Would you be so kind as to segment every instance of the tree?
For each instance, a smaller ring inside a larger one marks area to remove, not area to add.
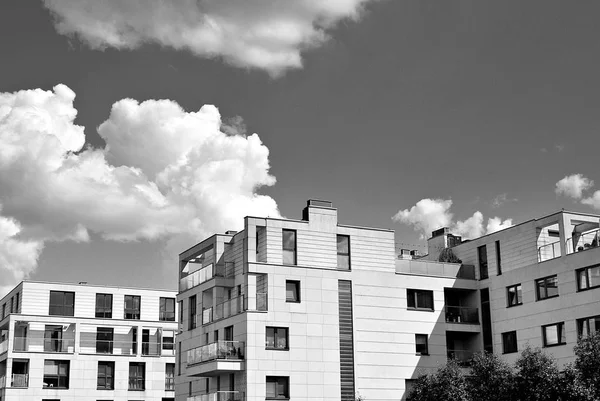
[[[469,401],[469,397],[466,382],[460,367],[456,361],[450,360],[448,363],[441,367],[434,373],[426,375],[420,376],[417,380],[413,389],[407,398],[408,401],[436,401],[440,400],[451,401]]]
[[[513,369],[504,361],[498,356],[492,353],[483,352],[475,354],[471,362],[471,370],[469,378],[467,382],[469,395],[472,400],[483,401],[509,401],[516,400],[514,384],[515,382],[515,374]]]
[[[557,386],[557,396],[559,401],[596,401],[599,399],[595,397],[593,388],[589,386],[582,380],[580,372],[571,364],[567,364],[559,376]]]
[[[596,332],[585,337],[580,337],[577,344],[574,348],[576,359],[574,366],[575,369],[579,374],[581,381],[592,389],[597,400],[600,399],[600,331],[596,331]]]
[[[528,345],[522,352],[515,364],[517,371],[516,384],[519,397],[518,399],[522,401],[554,401],[558,399],[557,387],[559,382],[559,369],[554,359],[538,348],[532,348]]]

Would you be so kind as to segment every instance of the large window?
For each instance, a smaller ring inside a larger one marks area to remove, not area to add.
[[[429,355],[428,346],[428,338],[427,334],[415,334],[416,354],[425,355]]]
[[[45,325],[44,338],[44,352],[62,352],[62,338],[63,330],[61,325]]]
[[[99,390],[114,390],[114,369],[115,363],[106,361],[98,361],[97,388]]]
[[[114,329],[107,327],[98,327],[96,335],[96,353],[107,354],[112,354],[113,350]]]
[[[600,265],[588,267],[583,269],[577,270],[577,281],[578,291],[586,290],[594,288],[600,287]]]
[[[165,390],[170,391],[175,391],[174,384],[175,368],[175,364],[171,363],[167,363],[165,367]]]
[[[70,316],[74,316],[74,302],[75,296],[74,292],[50,291],[49,308],[49,315]]]
[[[129,365],[129,387],[128,385],[129,390],[145,390],[145,363],[139,362],[130,362]]]
[[[189,311],[188,330],[191,330],[195,328],[196,328],[197,323],[197,319],[196,312],[197,304],[196,299],[197,301],[196,295],[194,295],[189,297]]]
[[[350,253],[350,237],[346,235],[337,235],[337,268],[340,270],[351,270]]]
[[[297,265],[296,242],[296,230],[291,230],[283,229],[282,232],[283,241],[282,245],[283,249],[283,264],[288,265]]]
[[[266,399],[289,399],[289,377],[279,376],[266,376]]]
[[[95,318],[112,318],[112,301],[113,299],[112,294],[102,294],[98,293],[100,294],[96,294],[96,305]]]
[[[508,307],[520,305],[522,305],[522,288],[521,284],[518,284],[507,287],[507,301]]]
[[[508,332],[502,333],[503,353],[505,354],[518,352],[517,341],[517,332],[515,331],[512,331]]]
[[[487,249],[486,244],[477,248],[480,276],[480,280],[487,279],[488,277],[488,268],[487,253]]]
[[[558,288],[558,280],[556,275],[542,278],[535,281],[536,287],[536,291],[537,301],[541,300],[556,297],[559,295]]]
[[[600,315],[596,316],[581,319],[577,319],[577,333],[579,337],[585,337],[595,332],[600,332]]]
[[[164,321],[175,321],[175,298],[167,298],[161,297],[159,307],[160,312],[159,315],[159,320]]]
[[[286,280],[286,302],[295,302],[297,303],[301,301],[300,294],[300,281],[290,280]]]
[[[433,297],[433,291],[427,290],[407,289],[407,305],[409,309],[434,310]]]
[[[546,347],[561,345],[566,344],[566,339],[564,327],[564,322],[563,322],[542,326],[543,345]]]
[[[69,361],[65,360],[44,360],[44,366],[43,387],[46,388],[52,387],[53,388],[69,388]]]
[[[124,302],[125,300],[124,317],[125,319],[134,320],[140,320],[140,312],[141,296],[125,295]]]
[[[278,327],[266,327],[266,349],[277,350],[289,350],[288,341],[288,328]]]

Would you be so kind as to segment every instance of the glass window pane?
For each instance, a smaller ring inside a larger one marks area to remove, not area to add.
[[[296,264],[295,257],[295,251],[291,250],[283,250],[283,264],[290,265],[292,265]]]
[[[276,386],[275,382],[267,381],[266,386],[266,397],[269,398],[274,398],[276,395]]]
[[[349,270],[350,268],[350,256],[348,255],[342,255],[338,254],[337,257],[337,265],[338,269],[345,270]]]
[[[283,249],[290,250],[291,250],[295,249],[296,237],[296,233],[295,231],[287,230],[283,230]]]
[[[592,287],[600,286],[600,266],[599,266],[592,268],[588,269],[589,286]]]
[[[349,254],[349,237],[344,235],[338,235],[337,238],[337,252],[341,254],[345,254],[345,255]]]
[[[546,280],[546,285],[547,297],[550,297],[558,295],[558,280],[556,276],[555,277],[551,277],[547,279]]]
[[[585,289],[588,287],[587,284],[587,275],[586,270],[581,270],[577,272],[578,282],[578,287],[580,290]]]
[[[550,345],[557,344],[559,343],[558,330],[558,326],[556,325],[552,325],[554,326],[549,326],[545,327],[545,333],[546,345]]]

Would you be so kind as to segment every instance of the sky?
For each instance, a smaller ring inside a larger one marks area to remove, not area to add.
[[[178,253],[216,232],[242,228],[245,215],[298,218],[308,198],[329,199],[338,209],[340,223],[395,229],[398,247],[423,250],[431,230],[444,226],[471,238],[562,209],[594,213],[600,211],[600,191],[596,192],[600,94],[598,3],[548,0],[516,1],[341,0],[328,2],[297,0],[286,2],[262,0],[96,2],[92,0],[4,0],[0,6],[0,294],[24,279],[77,282],[176,289]]]

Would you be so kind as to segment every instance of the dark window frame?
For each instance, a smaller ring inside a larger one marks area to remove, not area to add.
[[[188,330],[192,330],[196,328],[197,326],[197,316],[196,318],[197,310],[197,299],[196,295],[193,295],[189,297],[188,302]]]
[[[128,391],[145,391],[145,383],[146,371],[144,362],[129,362],[128,383]],[[134,372],[135,375],[132,376],[132,368],[136,368]]]
[[[349,235],[337,234],[336,238],[337,254],[337,269],[344,271],[351,271],[351,250],[350,237]],[[340,251],[340,239],[345,239],[347,242],[347,252]],[[340,256],[342,259],[347,257],[347,268],[344,266],[340,266]]]
[[[428,342],[428,335],[426,334],[415,334],[415,349],[416,355],[428,356],[429,355]],[[424,343],[425,344],[419,343],[419,339],[423,340],[424,338]],[[424,344],[424,350],[419,350]]]
[[[174,391],[175,389],[175,363],[166,363],[165,366],[165,391]]]
[[[141,320],[141,295],[124,295],[124,320]],[[127,306],[128,297],[133,305],[129,309]],[[137,299],[137,309],[135,304]]]
[[[477,250],[479,269],[480,276],[479,279],[482,280],[487,279],[489,278],[489,274],[488,265],[489,267],[487,256],[487,245],[485,244],[478,247],[477,246]]]
[[[98,361],[97,374],[97,390],[114,390],[115,366],[115,361]],[[99,384],[102,378],[104,385]],[[112,369],[110,372],[108,368]]]
[[[585,337],[583,330],[585,324],[587,327],[587,335],[591,334],[591,333],[600,331],[600,315],[594,315],[596,316],[591,316],[577,319],[576,322],[577,334],[578,338],[581,337]],[[594,331],[590,326],[590,322],[593,321],[595,326]]]
[[[592,286],[590,286],[590,275],[589,271],[593,269],[598,269],[600,272],[600,263],[595,265],[589,266],[576,270],[576,274],[577,292],[586,291],[598,288],[600,288],[600,284]],[[581,284],[580,277],[582,273],[584,273],[585,281],[585,287],[582,287]]]
[[[113,354],[114,334],[114,327],[96,327],[96,354]]]
[[[286,302],[289,303],[301,303],[301,282],[298,280],[286,280]],[[297,295],[295,299],[293,298],[289,298],[287,292],[288,294],[288,289],[287,291],[288,284],[293,284],[295,287],[296,295]]]
[[[413,289],[407,288],[407,310],[430,311],[435,311],[434,299],[434,295],[432,290]],[[431,307],[425,306],[421,306],[419,302],[419,294],[427,294],[428,298],[430,297]]]
[[[518,331],[515,330],[511,331],[502,333],[502,340],[503,354],[507,354],[514,353],[518,352],[517,333]]]
[[[553,298],[559,297],[560,294],[558,290],[558,275],[551,275],[549,276],[543,277],[535,280],[536,301],[540,301]],[[556,279],[556,288],[557,294],[553,295],[548,295],[548,288],[554,288],[548,286],[549,279]],[[543,283],[543,287],[539,285]],[[543,289],[543,295],[541,290]]]
[[[543,346],[544,348],[551,347],[566,345],[567,344],[566,340],[565,323],[563,322],[557,322],[559,323],[548,324],[542,326],[542,334]],[[548,343],[547,334],[547,328],[557,326],[557,331],[558,343]]]
[[[43,388],[45,389],[49,388],[58,389],[69,389],[70,365],[70,360],[44,360],[43,383]],[[47,362],[50,362],[57,366],[57,374],[47,374],[46,371]],[[60,374],[61,366],[66,366],[66,374]],[[48,384],[48,382],[56,380],[58,386],[54,386],[52,383]],[[63,380],[64,385],[59,385],[61,384],[61,380]]]
[[[175,321],[176,309],[175,305],[176,301],[175,298],[169,297],[159,297],[159,321]],[[173,304],[172,305],[172,312],[169,308],[169,303]]]
[[[74,316],[75,302],[75,292],[67,291],[60,291],[50,290],[49,295],[49,316]],[[56,296],[61,295],[61,302],[56,302]],[[72,297],[72,304],[69,303],[68,297],[70,294]],[[53,294],[55,299],[53,303]]]
[[[496,259],[497,271],[497,275],[502,275],[502,268],[501,249],[500,242],[501,241],[497,240],[495,242]]]
[[[282,229],[282,264],[287,265],[297,265],[297,230],[289,229]],[[292,248],[286,247],[286,243],[285,236],[286,233],[290,234],[293,233],[294,237],[293,246]],[[286,251],[289,252],[293,252],[293,263],[286,263],[284,254],[285,255]]]
[[[523,284],[520,283],[509,286],[506,287],[507,301],[507,307],[513,307],[523,305],[522,292],[522,285]],[[515,290],[516,298],[517,298],[515,303],[511,303],[511,301],[510,290],[514,288]],[[519,287],[521,289],[520,294],[519,296],[519,291],[518,291]]]
[[[289,327],[283,327],[267,326],[265,329],[265,350],[289,351]],[[278,339],[283,338],[285,338],[285,347],[278,347]],[[269,346],[269,331],[272,330],[273,334],[273,345]],[[277,337],[281,333],[279,332],[283,333],[281,337]]]
[[[290,399],[290,395],[289,390],[290,387],[289,382],[289,376],[266,376],[265,380],[267,389],[268,389],[270,383],[275,385],[275,396],[269,396],[269,392],[266,390],[266,400],[286,400]],[[279,386],[283,386],[283,390],[280,394],[279,390]]]
[[[100,293],[96,293],[96,297],[95,316],[97,318],[112,319],[113,299],[113,294]],[[102,305],[99,307],[99,296],[102,300]],[[107,296],[109,300],[109,306],[107,306]]]

